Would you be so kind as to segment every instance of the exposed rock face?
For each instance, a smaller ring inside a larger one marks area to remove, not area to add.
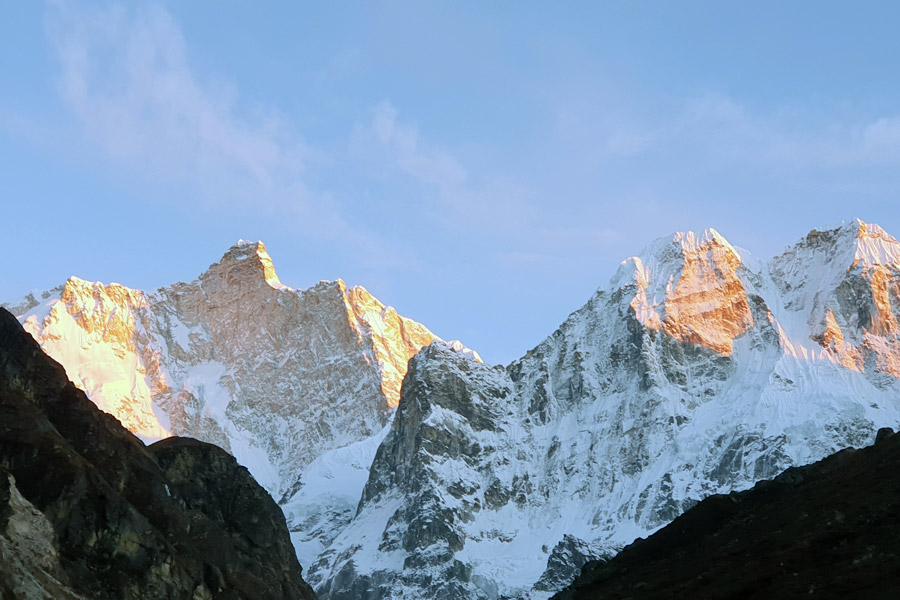
[[[255,597],[269,590],[290,590],[297,587],[299,572],[283,565],[296,565],[296,558],[286,528],[284,516],[272,498],[259,490],[259,486],[245,468],[238,465],[234,458],[216,446],[188,438],[173,437],[153,444],[149,449],[162,469],[167,481],[167,490],[189,517],[192,540],[206,553],[223,556],[228,562],[214,574],[218,589],[238,589],[244,597]],[[304,584],[303,589],[308,598],[312,596],[312,591]]]
[[[271,498],[222,450],[187,439],[157,449],[158,458],[114,418],[100,410],[66,378],[65,369],[45,355],[9,312],[0,309],[0,480],[0,546],[4,547],[0,588],[25,597],[232,599],[244,598],[309,599],[315,597],[300,577],[301,569],[290,548],[289,535],[282,516]],[[230,507],[240,507],[259,518],[252,533]]]
[[[744,333],[754,322],[746,291],[738,273],[742,261],[738,253],[716,230],[708,230],[700,237],[692,232],[676,234],[671,243],[660,243],[649,253],[651,260],[647,265],[639,258],[629,259],[637,289],[630,305],[639,321],[647,328],[664,331],[670,338],[710,349],[724,356],[731,355],[734,338]],[[660,272],[669,272],[669,279],[664,281],[658,277]],[[665,303],[661,306],[655,304],[664,293]]]
[[[173,435],[194,437],[217,445],[232,453],[276,499],[284,503],[301,560],[311,562],[354,512],[377,445],[399,399],[400,385],[410,357],[436,338],[426,327],[402,317],[360,287],[347,288],[342,281],[322,282],[307,291],[296,291],[280,283],[264,244],[240,241],[196,280],[146,292],[71,278],[60,288],[7,305],[50,356],[63,363],[71,380],[103,410],[117,417],[128,429],[149,442]],[[350,456],[345,471],[354,473],[340,489],[319,489],[320,463],[308,470],[313,461],[340,462]]]
[[[0,598],[31,600],[82,600],[81,596],[71,589],[67,576],[60,563],[57,539],[53,527],[43,514],[19,493],[13,477],[6,472],[0,471],[0,560]]]
[[[441,343],[433,343],[414,357],[407,373],[404,363],[431,338],[363,293],[328,283],[302,293],[281,287],[258,245],[239,244],[197,281],[143,294],[86,283],[92,292],[28,300],[17,313],[45,347],[69,356],[71,373],[86,365],[136,365],[139,377],[118,379],[131,415],[154,415],[165,433],[191,433],[225,446],[281,497],[300,555],[311,559],[308,578],[324,598],[545,598],[575,575],[578,560],[609,555],[666,524],[705,497],[745,489],[792,466],[810,463],[844,447],[866,445],[880,426],[900,427],[900,244],[876,226],[855,221],[829,231],[815,232],[767,263],[760,263],[712,230],[655,241],[640,257],[626,260],[613,278],[541,344],[504,369],[479,364]],[[134,331],[132,346],[104,341],[106,322],[113,331]],[[393,422],[389,413],[401,374],[406,373]],[[82,328],[81,321],[96,313],[96,323]]]
[[[175,435],[188,435],[216,444],[233,453],[278,498],[296,481],[303,468],[322,452],[370,437],[387,423],[389,410],[398,403],[400,385],[409,358],[436,337],[421,324],[400,317],[361,288],[347,289],[342,281],[324,282],[302,293],[281,284],[263,243],[239,242],[195,281],[146,292],[70,278],[61,288],[8,305],[47,353],[61,362],[74,382],[102,409],[117,417],[131,431],[149,441]]]
[[[868,379],[877,387],[891,386],[900,373],[900,327],[897,322],[900,311],[900,279],[897,274],[900,263],[900,248],[896,240],[876,225],[855,221],[845,227],[825,232],[813,231],[807,238],[774,259],[770,267],[771,278],[783,293],[782,305],[786,316],[782,325],[791,339],[804,337],[798,333],[809,331],[809,337],[819,345],[812,349],[794,344],[787,351],[800,354],[817,352],[846,367],[866,374]]]
[[[580,600],[629,597],[649,600],[668,598],[889,598],[900,588],[900,542],[896,535],[900,522],[900,481],[895,475],[900,459],[900,435],[885,433],[871,448],[844,450],[813,465],[789,469],[771,481],[761,482],[748,491],[708,498],[647,539],[634,542],[608,563],[590,563],[573,585],[553,598],[560,600]]]
[[[599,559],[596,557],[605,555],[603,551],[573,536],[565,535],[550,554],[547,563],[547,568],[534,586],[534,590],[543,592],[561,589],[570,583],[573,571],[578,572],[589,562],[598,566],[612,558],[613,554],[606,554],[604,558]]]
[[[600,290],[545,341],[504,370],[476,365],[434,343],[412,360],[394,423],[379,449],[355,517],[310,570],[310,580],[323,598],[437,598],[448,589],[462,598],[545,597],[565,581],[556,549],[561,541],[577,539],[584,558],[606,556],[666,524],[706,496],[745,489],[794,465],[807,464],[845,447],[870,444],[879,426],[900,426],[900,385],[891,368],[900,357],[892,324],[900,314],[892,295],[900,282],[900,245],[877,228],[856,221],[829,232],[816,232],[769,263],[761,264],[713,231],[654,242],[638,259],[626,260],[607,288]],[[846,354],[824,343],[821,326],[827,310],[861,360],[848,363]]]
[[[355,520],[361,527],[348,526],[310,570],[328,597],[369,599],[410,596],[419,592],[437,600],[481,597],[477,584],[471,581],[472,569],[456,558],[466,542],[466,525],[488,500],[475,498],[475,493],[491,485],[495,475],[493,448],[516,433],[502,427],[510,419],[508,399],[512,391],[500,367],[491,367],[473,361],[437,341],[417,354],[410,363],[394,425],[377,451]],[[358,551],[364,548],[367,553],[362,561]],[[421,582],[431,582],[424,591]]]

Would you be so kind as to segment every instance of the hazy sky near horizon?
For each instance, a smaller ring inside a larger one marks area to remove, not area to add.
[[[540,342],[614,274],[618,264],[656,238],[680,230],[715,227],[733,243],[767,259],[809,232],[858,216],[900,236],[900,35],[900,4],[889,2],[671,2],[495,3],[426,1],[373,3],[17,2],[6,6],[0,25],[0,181],[6,254],[0,269],[0,301],[60,284],[70,275],[146,289],[195,278],[239,238],[264,240],[283,282],[298,289],[338,277],[360,286],[446,338],[459,338],[492,362],[509,362]]]

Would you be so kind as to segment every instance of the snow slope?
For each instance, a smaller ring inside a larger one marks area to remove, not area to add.
[[[611,553],[662,526],[705,496],[748,487],[793,465],[810,463],[844,447],[870,444],[878,427],[900,425],[898,318],[900,314],[900,244],[876,226],[854,221],[831,230],[813,233],[767,263],[760,263],[713,231],[681,234],[652,243],[640,256],[625,261],[615,276],[549,338],[505,369],[470,362],[440,344],[431,344],[411,361],[395,420],[377,452],[356,515],[308,572],[322,599],[545,597],[569,581],[578,565],[563,568],[575,555]]]
[[[770,261],[759,261],[714,230],[682,233],[651,243],[641,255],[624,261],[615,276],[541,344],[507,367],[483,365],[459,344],[443,344],[422,326],[397,315],[360,288],[347,289],[339,280],[297,292],[280,283],[262,244],[241,242],[195,281],[147,292],[71,279],[62,287],[8,304],[45,348],[98,404],[147,440],[171,434],[190,435],[227,447],[281,501],[308,579],[322,598],[337,599],[546,597],[569,582],[584,559],[611,553],[662,526],[707,495],[746,488],[791,466],[815,461],[843,447],[869,444],[880,426],[900,427],[900,244],[876,225],[854,221],[810,234]]]
[[[196,280],[146,292],[115,284],[92,283],[73,277],[58,288],[6,304],[49,355],[64,365],[71,380],[88,394],[91,400],[147,442],[173,435],[190,436],[219,445],[230,452],[282,504],[298,493],[289,510],[302,523],[290,522],[294,530],[307,521],[309,512],[345,514],[347,504],[356,504],[382,432],[399,400],[400,385],[410,357],[436,338],[425,326],[404,318],[359,287],[347,288],[342,281],[324,282],[302,292],[281,284],[263,243],[240,241]],[[339,489],[312,489],[331,482],[323,473],[323,462],[346,460],[357,470]],[[334,534],[317,527],[321,540],[307,540],[297,547],[310,548],[327,543]]]

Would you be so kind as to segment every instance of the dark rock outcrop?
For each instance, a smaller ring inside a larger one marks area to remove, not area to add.
[[[240,467],[232,456],[216,446],[188,438],[172,437],[153,444],[149,448],[164,471],[172,497],[183,507],[191,522],[191,537],[206,555],[217,557],[223,568],[211,570],[219,588],[234,588],[250,599],[266,588],[290,589],[297,582],[299,573],[283,566],[296,564],[296,557],[288,535],[283,514],[272,498],[263,493],[246,468]]]
[[[274,502],[227,453],[212,446],[187,439],[172,440],[148,449],[113,417],[101,411],[68,380],[62,366],[46,356],[10,313],[0,308],[0,479],[15,478],[0,487],[0,542],[6,539],[13,555],[0,561],[0,592],[4,597],[119,599],[181,598],[195,600],[259,598],[278,600],[314,598],[311,591],[301,578],[301,568],[292,552],[284,519]],[[44,568],[35,563],[30,574],[15,571],[17,540],[36,538],[58,556]],[[21,520],[17,531],[10,528],[15,513],[34,518]],[[71,595],[62,597],[52,586],[57,585]],[[42,521],[53,528],[42,533]]]
[[[636,541],[607,563],[589,562],[575,583],[555,596],[554,600],[698,598],[895,598],[900,586],[900,480],[896,475],[900,462],[900,435],[883,428],[871,448],[843,450],[813,465],[789,469],[773,480],[761,482],[749,491],[709,497],[648,538]]]
[[[49,521],[22,496],[16,487],[14,478],[8,473],[0,471],[0,598],[22,600],[84,600],[83,596],[76,593],[71,587],[59,559],[58,545],[53,528]]]
[[[475,495],[496,481],[492,465],[485,461],[486,445],[504,438],[506,399],[510,394],[502,369],[476,362],[442,342],[433,342],[410,361],[394,423],[375,456],[357,513],[387,512],[388,516],[380,532],[375,567],[363,564],[354,555],[368,531],[343,532],[337,547],[347,544],[348,550],[338,553],[327,550],[312,567],[310,580],[321,597],[331,600],[427,599],[432,600],[487,600],[499,596],[492,583],[473,576],[471,567],[453,557],[468,541],[462,528],[482,507]],[[327,585],[320,585],[323,573],[329,573]],[[504,503],[516,494],[504,494]]]
[[[572,582],[572,573],[580,571],[585,564],[591,561],[606,562],[611,556],[593,547],[585,541],[570,535],[564,535],[563,539],[555,546],[548,557],[547,568],[533,588],[539,591],[557,591]]]

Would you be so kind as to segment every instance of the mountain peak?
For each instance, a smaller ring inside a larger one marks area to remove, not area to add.
[[[842,223],[837,227],[821,230],[812,230],[803,241],[798,244],[797,248],[804,248],[824,254],[824,259],[835,264],[842,270],[858,267],[865,271],[884,266],[900,269],[900,243],[877,224],[865,222],[857,218]]]
[[[853,265],[861,264],[865,267],[871,267],[877,265],[892,266],[900,269],[900,245],[896,239],[876,224],[866,223],[858,219],[854,219],[857,229],[857,241]]]
[[[271,259],[263,242],[239,239],[223,256],[219,262],[211,266],[207,273],[212,272],[213,270],[239,273],[243,276],[256,276],[261,275],[266,284],[275,289],[282,289],[288,287],[280,282]]]
[[[878,225],[873,223],[868,223],[858,218],[854,218],[848,221],[842,221],[840,226],[836,228],[860,239],[872,236],[878,237],[883,235],[887,235],[885,231]]]
[[[742,261],[741,254],[715,229],[709,228],[698,234],[692,231],[679,232],[651,243],[640,255],[624,261],[612,282],[613,289],[634,286],[634,294],[628,303],[636,319],[645,327],[655,330],[661,329],[672,338],[704,347],[726,356],[731,354],[733,339],[752,327],[754,322],[743,284],[738,274]]]
[[[740,254],[723,235],[713,228],[707,228],[701,232],[691,231],[679,231],[667,236],[658,238],[645,247],[636,259],[644,264],[668,265],[672,267],[678,267],[686,259],[697,254],[710,252],[715,249],[723,251],[728,254],[732,254],[740,261]]]
[[[680,245],[682,252],[692,252],[697,251],[710,245],[717,245],[726,247],[734,251],[734,249],[723,235],[713,228],[708,228],[699,233],[693,231],[677,232],[671,237],[671,241],[676,244]]]
[[[667,294],[674,279],[678,279],[683,271],[686,263],[692,262],[701,255],[708,255],[712,262],[726,261],[734,268],[743,261],[741,253],[721,234],[716,229],[708,228],[701,232],[689,231],[679,231],[665,237],[658,238],[646,246],[638,256],[631,257],[622,262],[620,267],[610,284],[613,289],[635,283],[661,298]]]

